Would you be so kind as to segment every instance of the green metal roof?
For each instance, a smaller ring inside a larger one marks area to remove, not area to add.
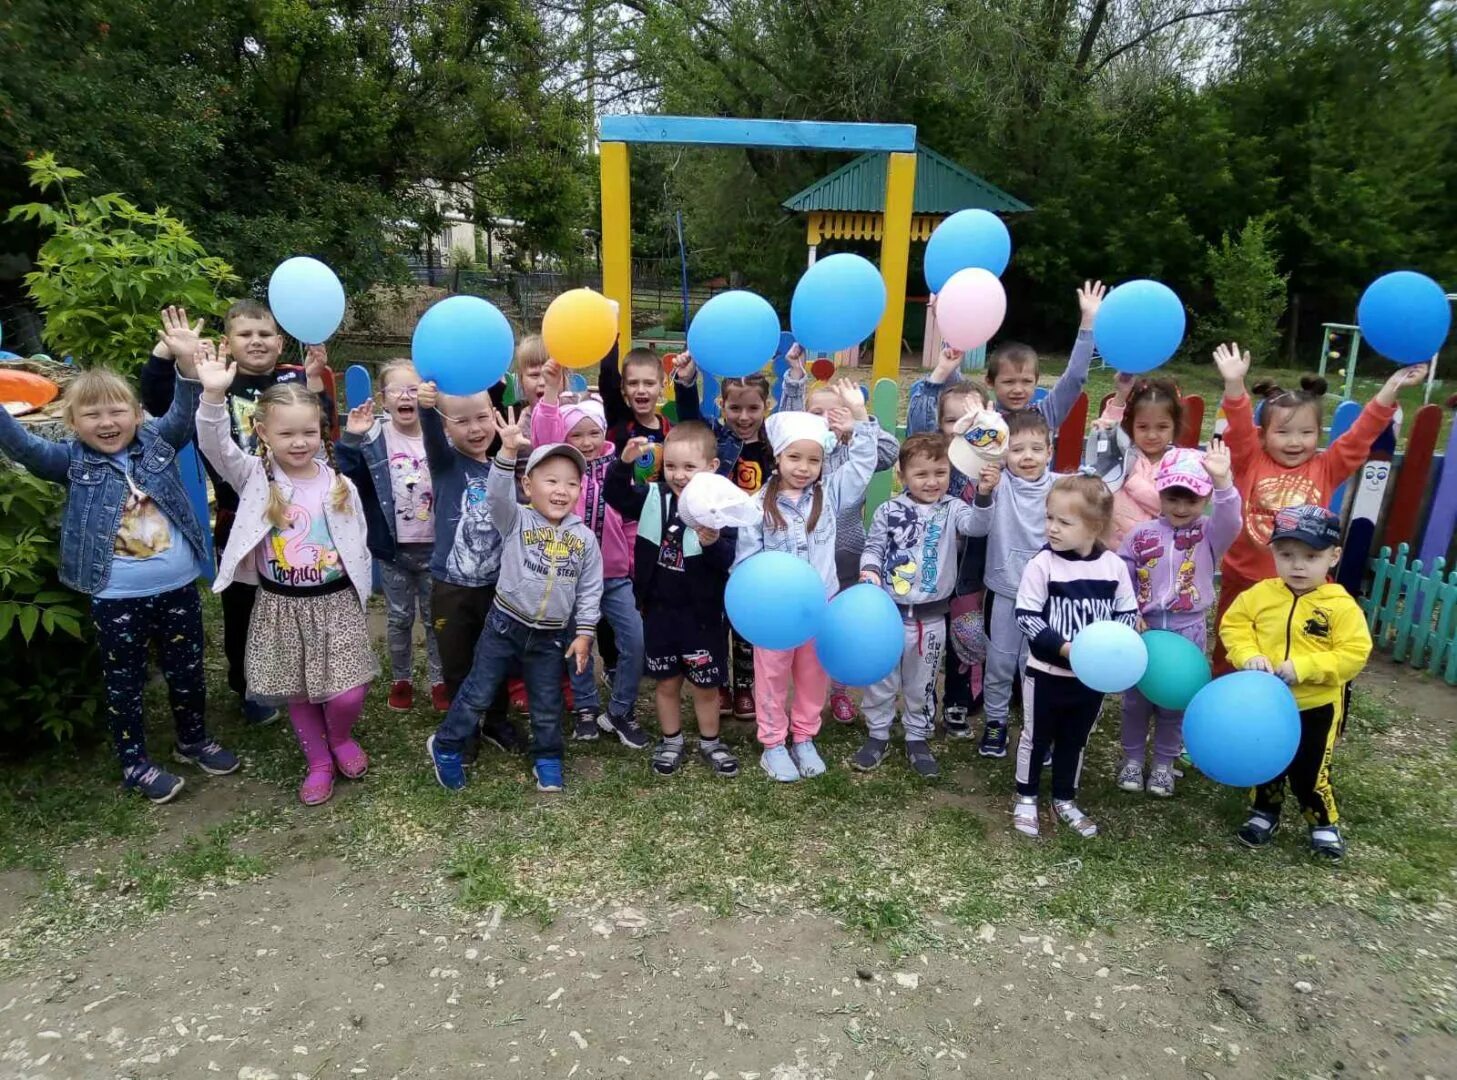
[[[1030,211],[1032,207],[925,146],[918,143],[913,213],[918,214],[950,214],[962,209],[979,208],[995,212],[1010,213]],[[822,211],[883,212],[886,181],[886,154],[866,153],[784,201],[781,206],[795,212]]]

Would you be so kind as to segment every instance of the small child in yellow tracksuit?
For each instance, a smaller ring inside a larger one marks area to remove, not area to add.
[[[1278,577],[1259,582],[1236,598],[1218,627],[1231,664],[1238,669],[1272,672],[1289,685],[1300,709],[1301,737],[1295,756],[1285,773],[1253,789],[1251,815],[1237,834],[1242,843],[1254,848],[1268,844],[1277,829],[1287,778],[1310,826],[1312,851],[1335,861],[1345,854],[1331,778],[1331,761],[1335,742],[1344,725],[1351,681],[1362,671],[1373,645],[1362,611],[1344,587],[1326,580],[1341,556],[1339,517],[1319,505],[1303,505],[1281,509],[1274,517],[1271,545]]]

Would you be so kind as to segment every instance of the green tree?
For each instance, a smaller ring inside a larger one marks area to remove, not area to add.
[[[1202,337],[1207,346],[1220,341],[1237,341],[1256,357],[1268,361],[1276,356],[1279,342],[1279,323],[1286,310],[1288,275],[1281,273],[1273,249],[1269,217],[1250,218],[1235,239],[1226,231],[1218,246],[1211,245],[1208,254],[1209,271],[1216,309],[1204,322]]]

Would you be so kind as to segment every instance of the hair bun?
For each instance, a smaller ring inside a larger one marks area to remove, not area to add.
[[[1285,392],[1274,380],[1263,380],[1252,385],[1250,394],[1262,398],[1272,398]]]
[[[1314,395],[1324,396],[1327,391],[1329,384],[1324,377],[1314,374],[1303,374],[1300,379],[1300,385],[1302,389]]]

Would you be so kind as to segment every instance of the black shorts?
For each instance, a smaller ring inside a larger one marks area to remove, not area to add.
[[[727,684],[729,674],[727,628],[722,618],[702,620],[689,612],[668,609],[647,611],[644,615],[645,673],[648,678],[662,680],[683,676],[694,686],[705,688],[721,687]]]

